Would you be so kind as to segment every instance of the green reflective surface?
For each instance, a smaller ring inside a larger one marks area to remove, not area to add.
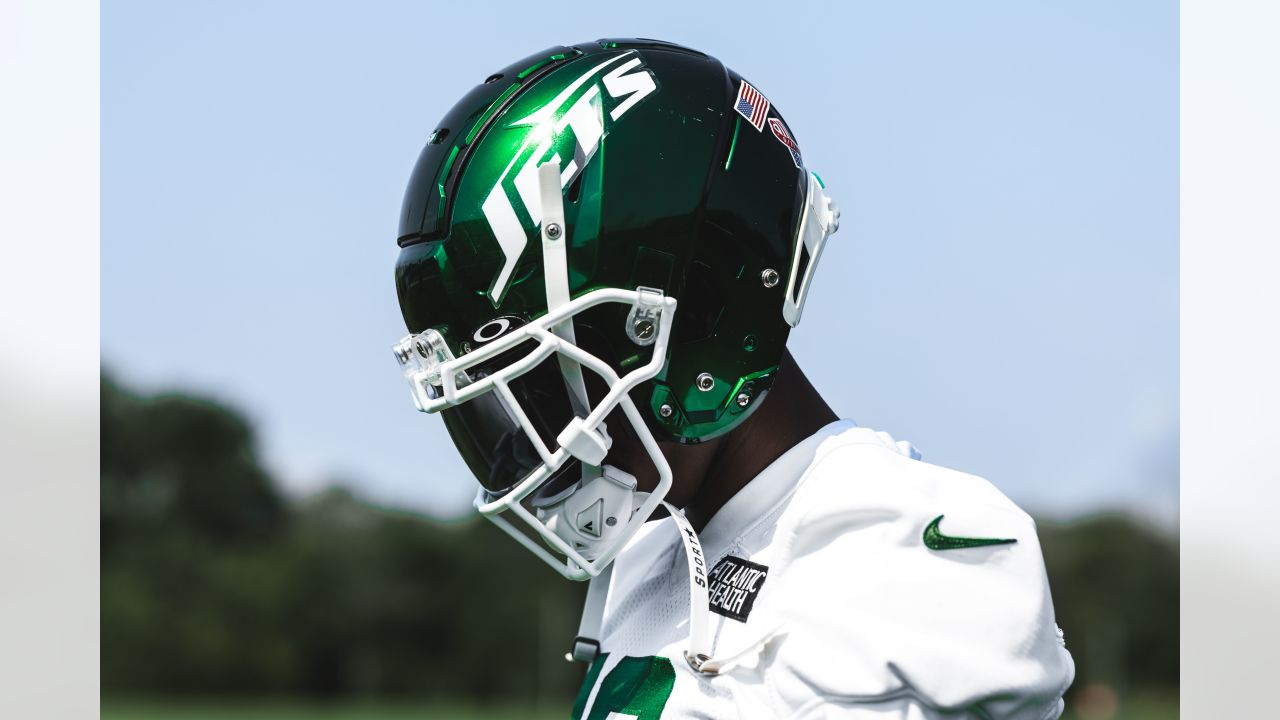
[[[564,190],[571,292],[574,297],[600,287],[656,287],[679,300],[667,365],[658,377],[634,390],[634,398],[659,436],[694,443],[727,432],[756,407],[771,385],[789,330],[780,316],[792,244],[804,195],[804,172],[766,126],[759,131],[734,110],[741,79],[713,58],[663,42],[610,40],[547,51],[515,64],[462,100],[442,122],[455,124],[443,143],[425,148],[406,195],[396,282],[406,325],[414,333],[433,326],[444,334],[456,355],[464,354],[474,331],[499,314],[531,319],[546,313],[536,209],[528,207],[537,190],[527,180],[536,164],[557,160],[568,183]],[[579,341],[622,371],[647,359],[647,350],[631,343],[625,332],[626,307],[608,305],[578,316]],[[770,268],[782,276],[774,287],[764,287],[760,275]],[[714,378],[709,387],[699,387],[695,380],[704,373]]]

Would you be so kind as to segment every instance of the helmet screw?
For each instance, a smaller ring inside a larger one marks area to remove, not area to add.
[[[421,341],[417,341],[415,344],[415,348],[420,355],[425,358],[429,356],[429,350],[425,343]]]
[[[696,377],[696,385],[698,389],[705,392],[710,390],[714,387],[715,381],[714,377],[708,373],[702,373]]]
[[[741,393],[737,395],[736,400],[737,405],[744,408],[750,403],[751,397],[746,393]]]
[[[673,407],[669,404],[662,404],[659,409],[659,415],[663,418],[670,418],[674,413]]]
[[[778,284],[780,277],[777,271],[771,268],[767,268],[761,272],[761,280],[764,287],[769,288],[775,287]]]
[[[644,340],[649,339],[653,334],[655,328],[653,322],[646,319],[642,319],[636,321],[633,327],[634,332],[637,338]]]
[[[617,518],[612,516],[605,519],[605,524],[610,527],[616,526],[617,522]]]
[[[556,240],[561,236],[562,230],[561,226],[556,223],[549,223],[545,229],[546,237],[552,240]]]

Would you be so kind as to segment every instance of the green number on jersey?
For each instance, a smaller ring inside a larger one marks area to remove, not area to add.
[[[625,657],[609,673],[601,683],[587,720],[607,720],[612,713],[639,720],[658,720],[673,689],[675,677],[674,669],[669,659],[656,656]],[[575,702],[571,720],[581,720],[587,700],[608,655],[601,654],[589,670]]]

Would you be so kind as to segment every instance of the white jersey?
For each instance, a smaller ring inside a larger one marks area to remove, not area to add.
[[[1055,623],[1047,579],[1032,519],[984,479],[913,460],[914,451],[883,434],[843,421],[831,424],[783,455],[726,503],[700,534],[708,569],[711,656],[727,669],[716,675],[699,674],[683,659],[690,628],[689,572],[677,526],[664,520],[647,523],[616,561],[604,611],[600,656],[590,666],[572,715],[575,720],[683,718],[997,719],[1040,720],[1059,717],[1075,668]]]

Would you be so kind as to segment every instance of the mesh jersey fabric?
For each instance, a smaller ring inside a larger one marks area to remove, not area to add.
[[[600,656],[588,671],[575,718],[679,717],[740,718],[999,718],[1043,720],[1062,714],[1062,696],[1074,677],[1074,666],[1056,625],[1033,521],[985,479],[921,462],[911,446],[846,420],[831,424],[784,454],[725,504],[700,533],[708,569],[728,559],[732,567],[766,568],[745,617],[710,614],[713,658],[739,657],[726,673],[711,676],[696,674],[681,657],[689,629],[689,580],[681,542],[672,522],[650,521],[616,560],[604,615]],[[940,514],[948,535],[1013,539],[1007,544],[934,550],[922,543],[923,531]]]

